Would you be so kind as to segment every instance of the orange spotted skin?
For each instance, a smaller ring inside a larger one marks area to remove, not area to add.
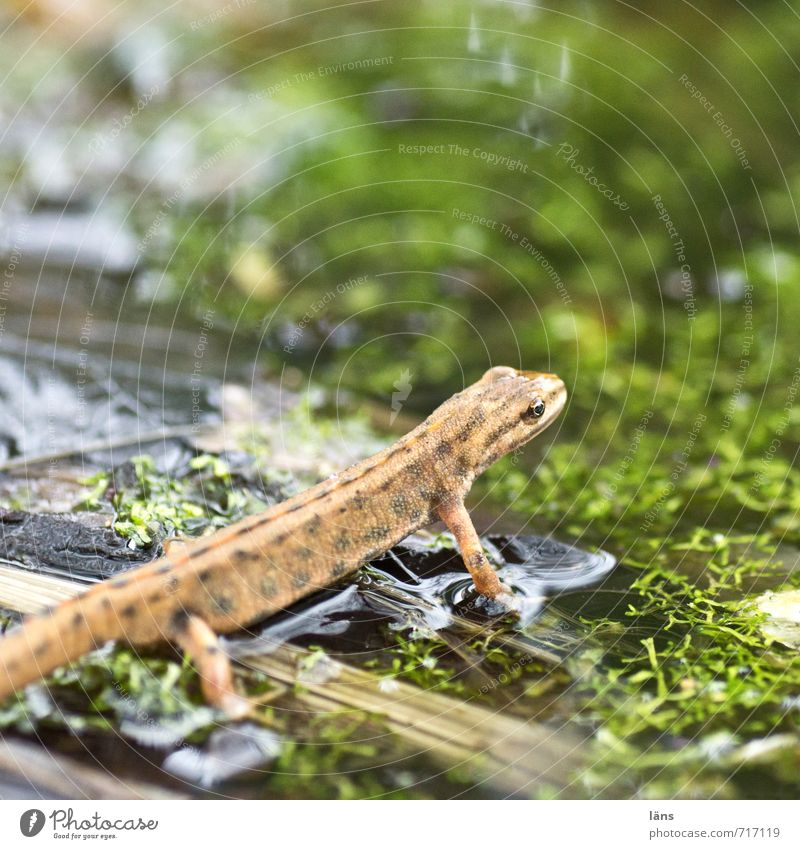
[[[0,698],[110,640],[123,639],[135,646],[177,641],[191,616],[204,620],[216,634],[235,631],[285,608],[319,588],[336,583],[414,531],[437,520],[444,505],[462,503],[477,474],[545,429],[563,409],[566,393],[563,382],[553,375],[495,366],[478,381],[442,404],[429,418],[390,447],[282,503],[209,536],[193,541],[179,551],[99,585],[43,614],[32,617],[0,641]]]

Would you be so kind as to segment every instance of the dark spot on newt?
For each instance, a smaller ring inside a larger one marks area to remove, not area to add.
[[[347,562],[343,561],[338,561],[332,566],[331,573],[332,577],[336,578],[341,577],[349,572],[351,568]]]
[[[468,464],[463,460],[459,460],[456,464],[455,469],[455,475],[461,478],[465,478],[469,476],[470,472],[470,468]]]
[[[308,582],[310,577],[308,572],[304,570],[298,570],[293,574],[292,579],[292,584],[297,588],[303,588]]]
[[[234,551],[234,557],[238,562],[243,563],[251,562],[259,559],[259,554],[255,551],[241,548]]]
[[[320,529],[321,523],[321,518],[318,514],[314,514],[314,516],[309,521],[306,526],[306,529],[310,532],[315,532]]]
[[[386,526],[376,526],[369,529],[363,537],[365,542],[378,542],[384,539],[390,531]]]
[[[270,598],[274,597],[277,593],[278,587],[276,580],[271,577],[265,577],[260,580],[259,587],[261,592],[265,597]]]
[[[394,482],[390,477],[381,483],[380,488],[381,491],[386,491],[391,488]]]
[[[111,580],[109,586],[116,589],[126,587],[129,583],[129,579],[125,577],[119,577]]]
[[[122,617],[127,618],[132,618],[136,615],[137,609],[135,604],[130,604],[121,609],[121,613]]]
[[[204,649],[207,654],[215,654],[219,653],[220,649],[219,645],[213,644],[209,644]]]
[[[80,626],[84,623],[84,615],[81,611],[73,615],[72,620],[72,626],[76,628]]]
[[[279,533],[275,538],[275,544],[284,544],[288,537],[288,533]]]
[[[197,557],[201,557],[207,554],[214,549],[214,545],[204,545],[200,547],[192,550],[191,550],[190,554],[193,558]]]
[[[36,646],[34,650],[34,654],[36,657],[40,657],[46,653],[48,649],[49,645],[46,641]]]
[[[179,586],[179,580],[177,576],[173,575],[165,582],[165,591],[168,593],[172,593],[176,592]]]
[[[453,447],[451,443],[443,440],[437,443],[434,449],[434,456],[438,459],[443,459],[449,456],[453,451]]]
[[[160,575],[165,574],[172,570],[173,567],[171,563],[166,563],[156,568],[155,573]]]
[[[179,608],[172,614],[171,621],[171,627],[173,632],[179,633],[186,629],[190,614],[185,608]]]
[[[404,494],[400,493],[393,496],[391,500],[390,505],[395,514],[399,516],[403,516],[407,513],[409,506],[408,499]]]
[[[503,434],[505,432],[505,428],[499,427],[492,431],[487,434],[484,440],[485,447],[492,447]]]
[[[274,517],[270,515],[265,515],[267,516],[254,517],[252,521],[245,526],[236,531],[234,536],[237,537],[250,533],[251,531],[260,527],[266,523],[272,521]]]
[[[486,413],[481,407],[477,407],[470,415],[462,431],[463,435],[468,435],[486,421]]]
[[[212,579],[214,575],[214,570],[212,567],[208,567],[201,570],[197,573],[198,580],[202,583],[205,583]]]
[[[110,598],[108,596],[104,596],[100,601],[101,605],[104,609],[108,609],[112,606],[112,602]]]
[[[236,605],[234,600],[231,596],[223,594],[219,594],[212,597],[213,604],[218,611],[226,614],[230,613],[235,609]]]
[[[294,512],[300,509],[305,506],[306,506],[306,502],[300,502],[286,508],[285,512],[288,513]],[[328,493],[321,493],[320,496],[321,497]]]
[[[421,479],[425,477],[428,472],[417,460],[407,466],[406,471],[410,476]]]
[[[352,540],[348,533],[342,533],[336,540],[334,546],[337,551],[345,551],[351,546]]]
[[[294,551],[296,558],[304,560],[309,560],[315,557],[315,553],[313,550],[306,546],[302,546]]]
[[[368,501],[366,497],[359,495],[355,495],[352,499],[352,505],[358,509],[363,509],[367,505]]]

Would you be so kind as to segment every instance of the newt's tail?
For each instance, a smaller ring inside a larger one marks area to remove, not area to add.
[[[0,639],[0,699],[8,697],[26,685],[48,674],[57,668],[104,644],[112,635],[102,635],[96,627],[91,630],[87,621],[93,621],[89,611],[101,600],[92,593],[61,604],[52,611],[26,618],[21,626]]]

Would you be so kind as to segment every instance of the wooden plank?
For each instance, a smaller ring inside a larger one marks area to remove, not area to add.
[[[470,769],[482,777],[493,787],[511,793],[526,795],[543,781],[561,787],[568,784],[584,763],[584,739],[562,728],[552,729],[534,720],[524,721],[491,708],[420,688],[402,680],[380,678],[370,672],[335,661],[331,665],[334,676],[316,683],[306,670],[311,653],[291,645],[283,645],[269,654],[239,659],[244,666],[261,671],[276,680],[295,687],[295,696],[317,711],[336,712],[349,709],[363,711],[381,719],[390,730],[414,745],[419,751],[439,761],[448,768],[459,767]]]
[[[86,585],[66,579],[38,574],[0,561],[0,606],[25,614],[37,613],[51,605],[56,604],[73,597],[85,589]]]
[[[294,688],[295,697],[315,712],[364,711],[380,719],[388,729],[411,744],[420,752],[442,763],[443,768],[463,767],[474,771],[493,788],[512,794],[528,795],[544,782],[559,787],[568,785],[584,764],[585,738],[562,727],[555,730],[533,720],[524,721],[491,708],[420,688],[405,681],[381,678],[373,673],[333,660],[329,661],[326,674],[318,681],[312,673],[314,653],[286,643],[267,654],[236,659],[241,666],[264,673],[281,683]],[[55,600],[72,597],[85,588],[68,580],[35,574],[4,565],[0,570],[0,605],[23,612],[36,612]]]
[[[104,769],[80,762],[75,759],[30,743],[8,738],[0,738],[0,798],[111,799],[175,799],[188,797],[170,790],[134,779],[121,778]]]

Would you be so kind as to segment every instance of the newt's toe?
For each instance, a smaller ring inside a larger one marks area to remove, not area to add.
[[[250,700],[233,692],[227,692],[219,696],[218,705],[231,720],[239,720],[247,718],[251,716],[255,706]]]

